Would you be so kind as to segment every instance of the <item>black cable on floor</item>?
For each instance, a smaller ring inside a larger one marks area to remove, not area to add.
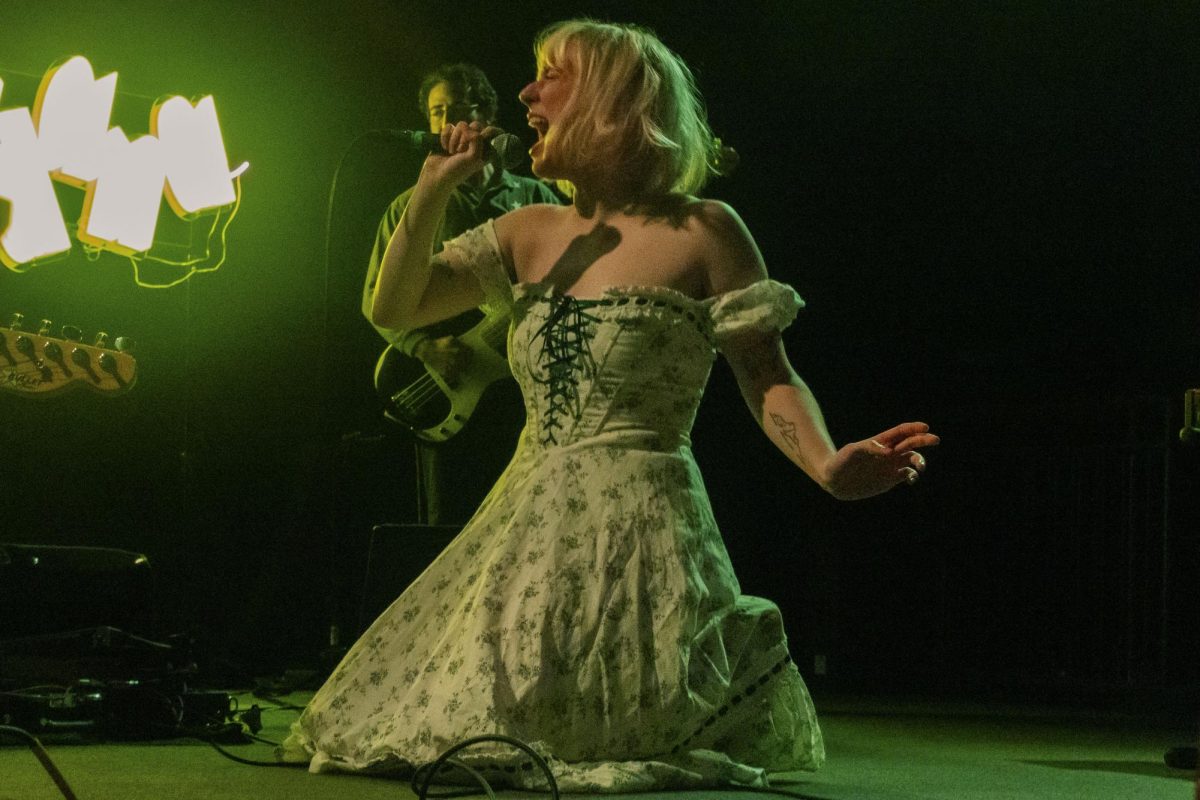
[[[267,700],[276,704],[277,709],[303,711],[305,707],[293,704],[276,695],[263,691],[255,690],[250,693],[257,698]]]
[[[277,761],[261,761],[246,759],[229,752],[223,748],[214,741],[203,737],[189,737],[208,744],[212,747],[219,753],[225,757],[235,762],[251,766],[272,767],[307,768],[308,763],[301,763]]]
[[[18,727],[6,725],[0,725],[0,733],[7,733],[23,739],[28,745],[63,795],[66,800],[79,800],[40,742],[34,735]]]
[[[239,744],[254,741],[277,746],[278,744],[249,732],[243,728],[243,723],[233,722],[219,722],[215,720],[207,726],[179,727],[173,731],[175,736],[205,743],[227,758],[238,763],[254,766],[281,767],[306,767],[307,764],[290,762],[272,761],[261,761],[243,758],[224,749],[218,742]]]
[[[494,794],[490,786],[479,773],[458,762],[451,762],[451,757],[466,748],[484,742],[500,742],[516,748],[528,754],[545,776],[550,789],[552,800],[559,800],[559,790],[553,775],[545,760],[526,744],[516,739],[500,735],[484,735],[465,740],[443,752],[433,763],[417,768],[412,779],[412,788],[418,799],[459,797],[478,793],[470,790],[452,792],[435,795],[428,795],[429,789],[435,775],[445,764],[450,763],[465,769],[479,781],[484,792],[491,798]]]

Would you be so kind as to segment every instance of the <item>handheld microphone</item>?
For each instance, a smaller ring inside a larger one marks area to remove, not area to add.
[[[490,160],[506,169],[512,169],[520,164],[525,154],[525,148],[518,137],[509,133],[501,133],[484,142],[484,154]],[[403,141],[405,145],[424,153],[443,152],[439,135],[424,131],[397,129],[387,131]]]

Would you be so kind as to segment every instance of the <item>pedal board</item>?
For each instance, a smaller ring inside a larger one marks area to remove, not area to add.
[[[81,680],[64,690],[56,687],[37,687],[0,693],[0,724],[16,726],[37,735],[59,734],[97,736],[107,739],[167,739],[191,734],[231,721],[234,711],[233,698],[227,693],[219,691],[178,690],[167,686],[137,681],[99,681]]]

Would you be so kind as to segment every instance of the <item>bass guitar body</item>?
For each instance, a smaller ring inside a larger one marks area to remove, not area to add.
[[[478,407],[481,399],[492,384],[508,378],[511,374],[503,352],[503,339],[507,331],[508,318],[485,317],[478,324],[457,337],[459,343],[470,351],[468,366],[452,385],[418,359],[406,355],[391,345],[383,351],[376,365],[374,378],[375,388],[383,401],[385,417],[409,430],[420,439],[433,443],[445,442],[462,430]]]

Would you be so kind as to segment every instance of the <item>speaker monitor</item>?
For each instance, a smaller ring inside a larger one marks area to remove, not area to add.
[[[372,527],[359,614],[359,633],[365,630],[429,565],[462,529],[457,525],[379,524]]]

